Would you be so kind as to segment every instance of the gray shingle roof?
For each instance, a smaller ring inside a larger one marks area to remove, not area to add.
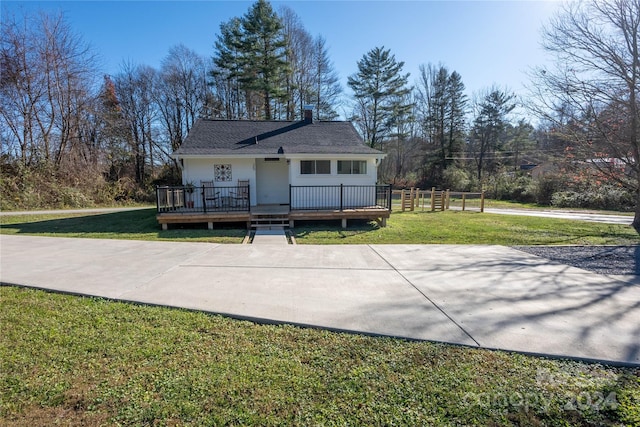
[[[274,155],[278,155],[281,147],[284,154],[383,154],[379,151],[371,148],[366,145],[350,122],[334,121],[321,121],[308,124],[303,121],[255,121],[199,119],[194,125],[180,148],[174,152],[174,156],[189,155]]]

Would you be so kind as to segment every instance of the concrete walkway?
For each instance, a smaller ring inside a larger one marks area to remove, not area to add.
[[[15,284],[129,301],[187,308],[268,322],[285,322],[334,329],[429,340],[531,353],[640,365],[640,277],[598,275],[501,246],[399,245],[220,245],[216,244],[79,239],[0,235],[0,280],[6,284]]]
[[[269,229],[263,228],[255,230],[253,239],[251,244],[258,245],[287,245],[288,241],[283,227],[274,227]]]

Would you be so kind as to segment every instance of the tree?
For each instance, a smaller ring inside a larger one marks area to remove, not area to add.
[[[415,159],[419,158],[417,153],[422,141],[417,135],[417,128],[414,108],[416,104],[411,98],[414,95],[410,93],[405,95],[405,99],[399,100],[393,104],[400,107],[392,113],[390,131],[386,145],[386,150],[387,155],[379,167],[379,173],[386,182],[403,185],[407,184],[407,177],[415,171],[416,164]],[[409,105],[412,108],[404,108]]]
[[[126,125],[122,115],[122,108],[116,92],[116,86],[110,76],[106,75],[98,99],[98,104],[96,118],[96,126],[99,139],[102,145],[101,149],[104,160],[105,166],[108,170],[107,177],[112,181],[118,181],[122,176],[123,171],[128,163],[129,157],[129,153],[127,144]]]
[[[198,117],[207,100],[206,70],[204,60],[195,52],[180,44],[171,48],[167,57],[163,60],[157,83],[153,89],[154,100],[157,105],[161,122],[169,143],[165,150],[167,155],[179,148],[188,133]]]
[[[339,104],[339,98],[343,91],[338,74],[329,58],[328,50],[326,46],[326,40],[321,36],[317,36],[314,42],[314,53],[315,71],[313,76],[315,89],[313,102],[316,118],[319,120],[333,120],[338,116],[336,109]]]
[[[242,34],[240,18],[232,18],[231,20],[220,25],[220,32],[214,45],[216,50],[213,60],[215,67],[210,73],[213,79],[210,83],[214,90],[224,109],[222,116],[228,119],[238,119],[244,116],[243,101],[239,79],[242,74],[242,61],[241,40]]]
[[[476,161],[477,179],[481,182],[484,170],[493,168],[499,151],[502,151],[501,142],[504,142],[504,131],[508,123],[507,115],[516,107],[514,101],[515,95],[501,90],[494,87],[484,94],[479,96],[475,103],[475,116],[470,137],[470,148]]]
[[[427,67],[420,65],[420,75],[417,90],[417,100],[420,113],[420,120],[429,149],[427,155],[427,166],[435,176],[433,178],[439,180],[457,153],[461,151],[464,142],[465,118],[467,107],[467,101],[461,76],[455,71],[450,73],[447,68],[441,65],[436,67],[429,63]]]
[[[154,102],[153,88],[157,81],[157,72],[153,67],[128,64],[124,64],[122,71],[115,78],[116,93],[122,110],[122,115],[126,128],[126,136],[129,146],[129,152],[133,155],[135,172],[135,181],[139,184],[144,184],[154,166],[154,142],[152,129],[157,117],[157,106]],[[149,170],[146,165],[150,166]]]
[[[286,45],[283,35],[281,21],[267,0],[258,0],[241,19],[243,34],[241,41],[242,47],[242,75],[240,80],[244,88],[255,92],[261,96],[262,104],[262,114],[255,114],[267,120],[272,120],[272,100],[277,99],[282,99],[286,97],[286,92],[281,88],[287,65],[285,59],[285,49]]]
[[[393,123],[392,118],[401,109],[410,109],[410,105],[400,105],[411,90],[407,86],[409,74],[401,74],[405,62],[397,62],[394,55],[383,47],[376,47],[364,55],[358,63],[358,73],[348,77],[348,86],[353,90],[356,103],[355,112],[360,128],[367,143],[372,147],[381,147],[384,139],[390,131]]]
[[[509,124],[507,128],[507,141],[506,148],[510,153],[513,159],[512,165],[514,173],[518,171],[522,160],[523,160],[522,155],[535,149],[535,141],[533,138],[534,130],[533,126],[524,119],[520,119],[515,127]]]
[[[0,114],[9,132],[2,135],[2,139],[12,141],[19,154],[22,164],[27,165],[43,161],[58,167],[69,157],[90,162],[95,160],[95,145],[91,139],[91,123],[94,106],[95,94],[92,89],[97,75],[95,55],[79,36],[73,33],[62,15],[47,15],[43,13],[36,16],[24,15],[22,23],[15,19],[6,19],[1,28],[0,81]]]
[[[543,31],[543,46],[555,58],[555,66],[535,70],[533,89],[537,101],[533,108],[540,116],[554,124],[554,128],[582,161],[589,161],[603,173],[635,194],[635,214],[633,225],[640,233],[640,0],[590,0],[582,2],[568,2]],[[615,159],[615,161],[593,161],[596,159]],[[623,168],[610,166],[622,163]],[[622,168],[626,173],[620,173]]]
[[[280,13],[286,45],[286,61],[288,65],[285,76],[286,104],[286,119],[291,120],[302,117],[303,106],[309,103],[313,96],[313,71],[314,67],[313,60],[313,40],[311,36],[304,28],[300,19],[291,8],[284,6],[280,8]]]

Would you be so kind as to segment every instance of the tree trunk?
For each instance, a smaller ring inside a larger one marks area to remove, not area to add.
[[[635,212],[634,219],[632,223],[632,225],[636,231],[640,234],[640,188],[637,188],[635,192],[636,199],[635,202]],[[638,182],[640,182],[640,171],[637,173],[638,177]]]

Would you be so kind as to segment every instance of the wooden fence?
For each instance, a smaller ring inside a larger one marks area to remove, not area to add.
[[[422,190],[418,188],[414,188],[392,191],[394,201],[399,198],[400,207],[401,211],[413,211],[417,209],[436,211],[443,211],[451,209],[484,211],[484,202],[485,196],[484,191],[475,193],[473,192],[453,192],[449,190],[436,190],[434,186],[431,190]]]

